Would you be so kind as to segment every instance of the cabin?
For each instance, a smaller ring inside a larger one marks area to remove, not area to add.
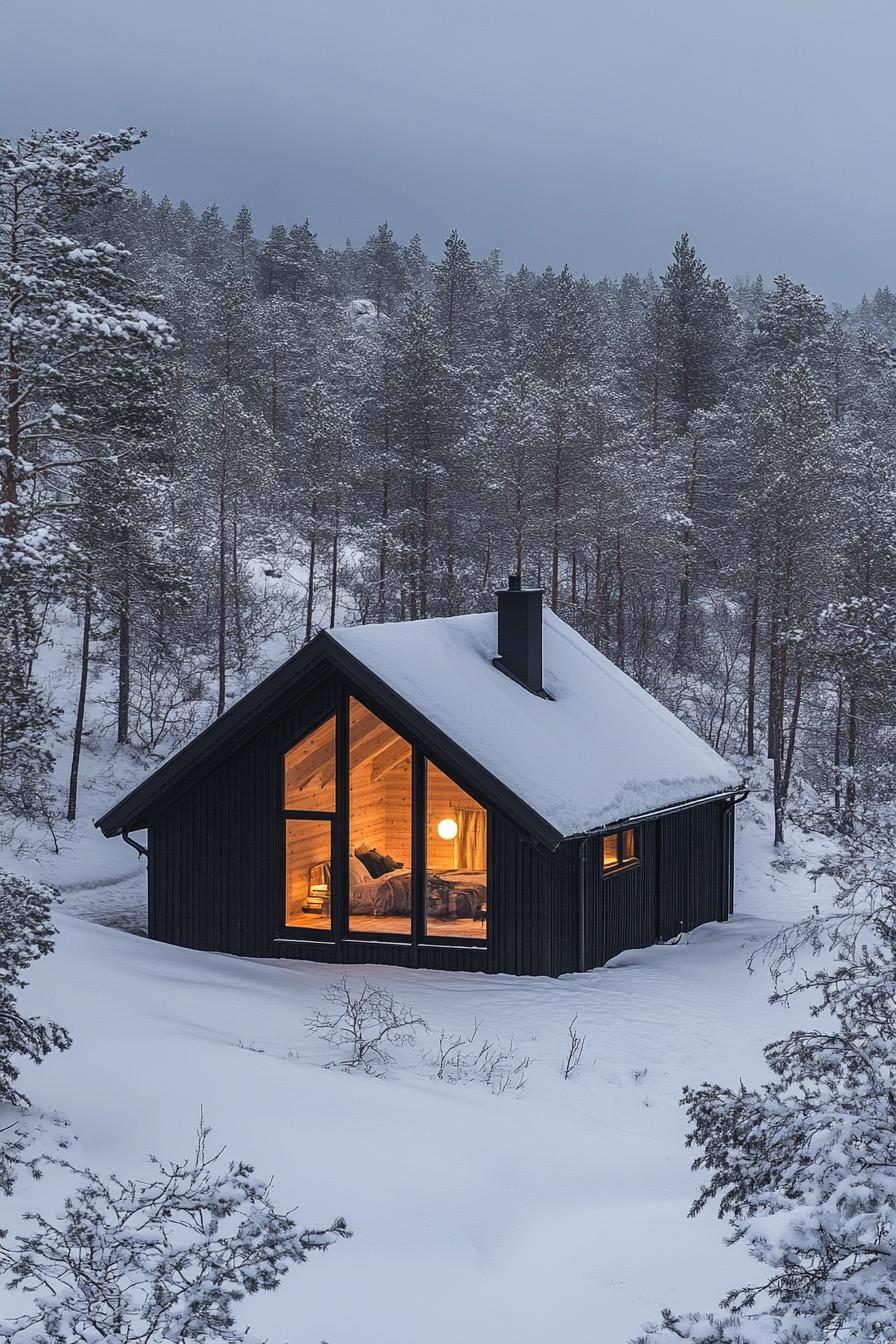
[[[698,737],[549,609],[538,589],[523,589],[515,576],[497,596],[497,612],[338,629],[320,633],[96,822],[107,837],[147,831],[149,937],[183,946],[240,955],[550,976],[596,968],[624,950],[668,940],[707,921],[726,920],[734,903],[734,806],[742,794],[738,773]]]

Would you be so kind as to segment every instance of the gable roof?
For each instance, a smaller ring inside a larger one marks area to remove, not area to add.
[[[273,705],[282,705],[301,683],[329,664],[377,700],[471,786],[477,781],[496,805],[541,842],[553,847],[563,838],[606,827],[661,808],[687,804],[741,787],[737,772],[665,708],[549,610],[544,611],[544,682],[552,701],[534,695],[491,665],[497,643],[496,613],[337,629],[317,636],[164,763],[95,823],[108,836],[141,827],[182,788],[254,735],[260,716]]]
[[[543,623],[544,686],[553,699],[542,699],[492,666],[497,643],[497,617],[493,613],[333,630],[328,637],[350,653],[496,778],[562,837],[589,832],[652,811],[739,789],[740,775],[684,724],[551,611],[545,609]]]

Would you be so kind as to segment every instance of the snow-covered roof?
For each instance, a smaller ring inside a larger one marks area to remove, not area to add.
[[[492,613],[335,629],[327,634],[502,783],[563,836],[575,835],[658,809],[737,789],[741,783],[738,773],[692,731],[552,612],[545,610],[543,630],[544,687],[553,699],[540,698],[492,666],[497,649],[497,615]]]

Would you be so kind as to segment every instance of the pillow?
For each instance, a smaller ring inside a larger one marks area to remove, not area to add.
[[[382,869],[379,865],[379,861],[383,856],[374,849],[369,848],[370,845],[358,844],[355,850],[355,855],[368,871],[372,878],[378,878]]]
[[[370,881],[370,873],[360,859],[353,854],[349,856],[348,867],[348,872],[349,892],[352,893],[361,885]]]
[[[390,856],[384,856],[377,849],[359,846],[355,851],[356,855],[368,870],[372,878],[376,879],[388,873],[400,869],[403,865]]]

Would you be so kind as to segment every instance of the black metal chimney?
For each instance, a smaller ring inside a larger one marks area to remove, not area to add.
[[[542,684],[543,668],[542,608],[543,589],[522,589],[520,574],[511,574],[508,580],[508,588],[497,592],[498,620],[498,657],[493,660],[494,665],[535,694],[545,696]]]

